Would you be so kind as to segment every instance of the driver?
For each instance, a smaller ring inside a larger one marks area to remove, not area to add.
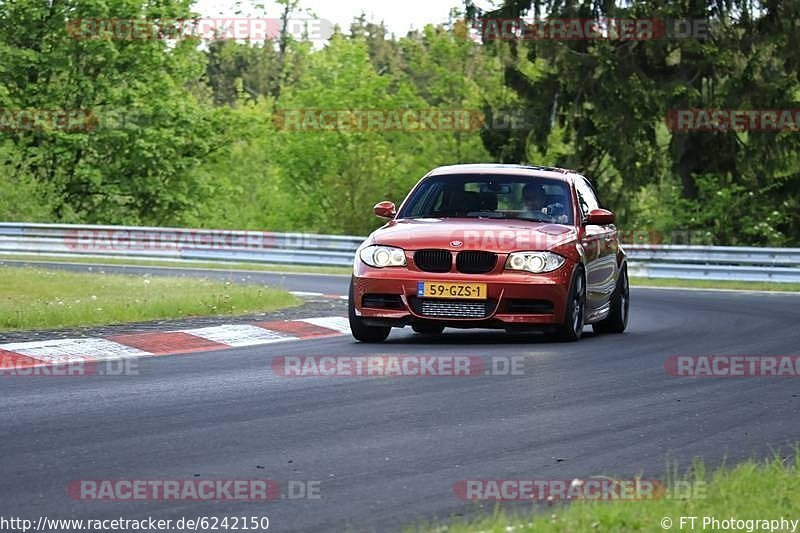
[[[529,183],[524,186],[523,191],[524,211],[523,209],[522,217],[557,223],[566,223],[567,217],[563,212],[563,205],[559,203],[551,204],[547,204],[545,190],[543,186],[537,183]]]

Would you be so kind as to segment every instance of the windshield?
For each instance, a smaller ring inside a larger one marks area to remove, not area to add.
[[[573,224],[572,202],[568,184],[564,181],[528,176],[483,175],[446,175],[427,178],[414,191],[399,213],[398,218],[473,218],[514,219],[563,224]]]

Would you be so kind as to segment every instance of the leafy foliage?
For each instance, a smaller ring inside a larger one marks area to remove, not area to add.
[[[357,16],[345,34],[339,28],[327,43],[294,38],[286,32],[263,42],[117,39],[104,35],[75,38],[67,22],[87,18],[146,19],[191,17],[191,0],[61,0],[0,2],[0,110],[87,110],[93,118],[89,128],[0,128],[0,220],[208,226],[363,234],[380,224],[370,214],[370,206],[383,198],[398,202],[420,176],[437,165],[481,161],[547,164],[576,168],[595,179],[606,205],[616,211],[623,227],[648,229],[664,235],[686,231],[717,244],[799,245],[800,241],[800,142],[797,132],[672,132],[663,123],[667,111],[678,108],[788,109],[800,107],[798,4],[736,0],[728,2],[571,2],[507,0],[487,14],[465,1],[467,17],[616,17],[708,20],[711,39],[481,41],[464,15],[454,10],[449,22],[396,37],[382,25]],[[482,130],[420,132],[367,130],[294,131],[281,128],[274,115],[295,110],[481,110],[489,122]],[[279,17],[288,18],[302,9],[298,0],[282,0]],[[523,114],[523,127],[497,127],[499,118]]]

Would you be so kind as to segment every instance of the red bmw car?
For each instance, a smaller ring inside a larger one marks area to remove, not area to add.
[[[399,207],[385,200],[374,207],[375,214],[392,220],[371,234],[356,251],[349,297],[349,321],[353,336],[361,342],[380,342],[386,339],[392,327],[410,326],[418,333],[436,335],[446,327],[465,328],[539,329],[555,333],[560,339],[570,341],[580,339],[585,324],[592,324],[595,332],[622,333],[628,324],[629,292],[625,253],[619,244],[613,213],[601,208],[591,182],[578,173],[558,168],[531,166],[485,164],[446,166],[431,171],[419,181]]]

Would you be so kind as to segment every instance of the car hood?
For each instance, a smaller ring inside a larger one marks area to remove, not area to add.
[[[463,218],[439,219],[402,219],[390,222],[373,233],[368,243],[394,246],[409,250],[427,249],[431,248],[457,250],[482,250],[499,253],[523,250],[548,250],[576,239],[577,233],[574,227],[567,225],[520,221],[522,220],[468,219]]]

